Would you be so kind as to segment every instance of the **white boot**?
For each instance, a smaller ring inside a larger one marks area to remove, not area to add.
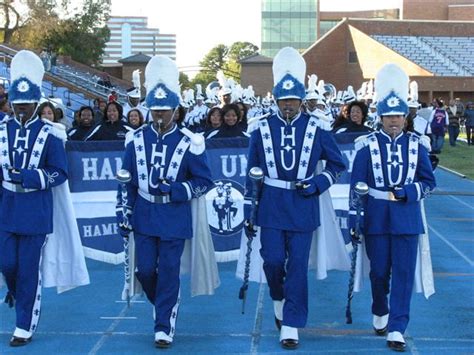
[[[389,332],[387,336],[387,346],[393,350],[401,352],[405,351],[406,347],[406,344],[403,336],[400,332],[396,331],[392,332]]]
[[[373,315],[373,326],[374,330],[377,335],[385,335],[387,331],[388,320],[389,316],[388,314],[381,316]]]
[[[275,324],[278,330],[281,330],[283,317],[283,312],[284,300],[280,301],[273,301],[274,310],[275,320]]]
[[[173,339],[173,338],[162,331],[155,333],[155,346],[159,348],[168,348],[171,346]]]
[[[283,325],[280,332],[280,342],[281,344],[284,349],[296,349],[298,346],[299,340],[298,333],[298,329],[296,328]]]

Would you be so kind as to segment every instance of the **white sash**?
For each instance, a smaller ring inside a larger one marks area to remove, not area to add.
[[[133,134],[134,145],[136,157],[136,162],[137,174],[138,182],[140,190],[145,191],[143,192],[149,193],[149,179],[146,158],[145,147],[143,133],[141,129]]]
[[[2,168],[3,172],[3,176],[4,178],[9,176],[8,174],[8,170],[11,166],[9,156],[9,149],[8,138],[7,127],[5,123],[1,125],[0,126],[0,161]]]
[[[48,125],[44,125],[36,138],[30,157],[28,167],[28,169],[34,169],[38,168],[39,163],[43,150],[45,146],[45,143],[48,137],[49,131],[53,128],[46,126]]]
[[[317,118],[311,115],[306,128],[302,149],[301,150],[300,159],[297,176],[298,181],[306,178],[312,150],[317,128],[318,127]]]
[[[414,178],[418,160],[418,152],[419,140],[417,136],[413,134],[412,133],[409,137],[408,156],[408,169],[404,184],[410,184],[414,182]]]
[[[381,161],[381,153],[379,145],[377,140],[375,134],[372,134],[367,137],[369,144],[369,148],[371,157],[373,174],[376,187],[384,187],[384,182],[383,171]]]
[[[372,134],[367,137],[369,142],[369,146],[372,164],[372,170],[376,187],[384,187],[384,182],[383,171],[381,161],[381,154],[379,144],[374,134]],[[408,156],[408,165],[407,174],[404,181],[403,185],[413,183],[417,165],[418,159],[418,150],[419,140],[416,135],[409,135]]]
[[[268,173],[270,178],[278,178],[273,147],[272,138],[269,126],[268,121],[269,120],[265,119],[260,121],[260,130],[262,141],[265,156],[265,160]]]
[[[306,178],[308,168],[317,127],[317,118],[313,117],[310,117],[306,129],[298,168],[297,179],[300,180]],[[278,175],[276,167],[275,160],[272,138],[267,119],[265,119],[260,121],[260,130],[268,173],[270,178],[277,179]]]
[[[185,153],[190,146],[191,140],[188,136],[184,136],[180,141],[174,151],[170,162],[168,166],[166,177],[169,181],[175,181],[183,158]]]
[[[41,129],[36,139],[32,150],[29,158],[28,169],[34,169],[38,168],[40,160],[51,127],[44,125]],[[9,155],[9,151],[8,130],[6,124],[0,125],[0,162],[2,166],[3,174],[4,178],[5,177],[9,176],[8,169],[11,168],[11,164]]]
[[[134,142],[136,157],[136,164],[138,177],[139,189],[149,194],[149,175],[147,165],[144,139],[142,130],[134,133]],[[189,148],[191,141],[187,136],[183,136],[174,151],[170,162],[168,166],[166,177],[169,181],[175,181],[185,153]]]

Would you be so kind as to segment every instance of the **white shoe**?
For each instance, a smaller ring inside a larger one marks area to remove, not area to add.
[[[403,336],[400,332],[396,331],[392,332],[389,332],[387,338],[387,346],[394,351],[403,352],[406,350],[406,344]]]
[[[285,349],[292,350],[297,348],[299,344],[298,329],[296,328],[283,325],[280,332],[280,342],[281,346]]]
[[[392,332],[389,332],[387,336],[387,341],[395,341],[403,343],[405,343],[404,337],[403,336],[400,332],[396,331]]]
[[[168,348],[171,346],[173,339],[173,338],[169,336],[165,333],[161,331],[155,333],[155,346],[158,348]]]
[[[285,300],[281,300],[283,301],[273,301],[274,310],[275,320],[275,324],[278,330],[281,330],[283,317],[283,308]]]
[[[377,335],[385,335],[387,331],[388,320],[389,316],[388,314],[381,316],[373,315],[373,326],[374,330]]]

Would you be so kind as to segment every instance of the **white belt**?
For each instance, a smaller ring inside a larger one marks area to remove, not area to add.
[[[383,191],[373,188],[369,188],[369,195],[373,197],[374,199],[378,199],[392,201],[398,201],[395,197],[392,191]]]
[[[152,203],[160,204],[164,204],[169,203],[171,202],[169,193],[168,195],[152,195],[143,191],[139,189],[138,191],[139,195],[148,201]]]
[[[296,189],[295,185],[296,183],[296,181],[285,181],[283,180],[266,177],[264,179],[264,184],[275,187],[283,189],[292,190]]]
[[[16,184],[6,181],[2,181],[2,186],[6,189],[13,192],[22,193],[27,193],[37,191],[39,190],[35,189],[23,188],[20,184]]]
[[[288,181],[266,177],[264,179],[264,184],[275,187],[283,189],[291,190],[295,190],[296,189],[296,185],[299,181],[300,183],[313,178],[313,173],[312,175],[302,180],[298,181]]]

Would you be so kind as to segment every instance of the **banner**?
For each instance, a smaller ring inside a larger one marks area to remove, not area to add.
[[[211,139],[206,141],[206,152],[212,175],[215,187],[206,194],[207,211],[207,215],[216,253],[217,262],[237,260],[239,251],[244,219],[243,208],[244,192],[247,164],[248,138],[223,138],[221,139]]]
[[[70,142],[66,143],[69,173],[69,184],[80,234],[86,257],[110,263],[117,264],[123,262],[123,240],[119,234],[115,216],[116,194],[118,185],[115,177],[117,170],[121,169],[124,146],[123,142]]]
[[[123,261],[123,241],[119,235],[115,218],[115,211],[117,184],[115,178],[116,172],[122,167],[123,142],[67,142],[66,146],[69,165],[69,182],[80,233],[86,256],[94,259],[116,264]],[[218,261],[237,260],[239,251],[244,219],[243,210],[243,199],[247,162],[248,138],[225,138],[223,139],[211,139],[206,141],[206,152],[213,179],[215,185],[206,195],[207,214]],[[353,140],[361,134],[342,133],[334,136],[343,156],[347,169],[342,175],[337,183],[331,187],[330,191],[338,220],[347,244],[350,242],[347,221],[350,174],[355,153]]]

